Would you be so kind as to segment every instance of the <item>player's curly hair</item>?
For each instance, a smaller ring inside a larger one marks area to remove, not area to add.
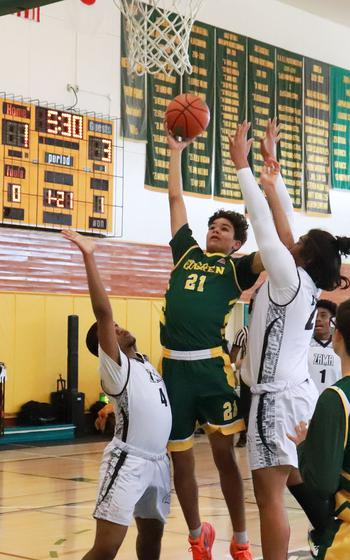
[[[337,308],[337,304],[334,302],[328,299],[321,299],[317,301],[316,306],[317,309],[323,309],[328,310],[332,317],[336,317]]]
[[[341,255],[350,255],[350,238],[346,237],[335,237],[326,231],[318,229],[312,229],[302,238],[303,243],[300,254],[305,264],[303,267],[311,277],[315,283],[317,287],[324,290],[331,291],[337,288],[345,289],[349,287],[350,283],[349,279],[341,274]]]
[[[218,209],[209,219],[208,224],[209,228],[215,220],[221,218],[228,219],[226,220],[230,221],[234,229],[234,239],[240,241],[242,245],[246,242],[247,238],[248,223],[243,214],[236,212],[222,209]]]
[[[350,299],[348,299],[341,303],[338,307],[336,317],[336,327],[340,332],[343,336],[347,354],[350,356]]]

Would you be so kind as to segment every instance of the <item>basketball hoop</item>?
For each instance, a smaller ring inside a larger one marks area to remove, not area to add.
[[[138,75],[142,75],[146,73],[153,74],[160,72],[170,75],[174,71],[180,75],[192,72],[192,67],[189,59],[188,50],[190,35],[193,23],[203,0],[148,0],[148,5],[140,0],[113,0],[126,19],[129,67],[129,71]]]

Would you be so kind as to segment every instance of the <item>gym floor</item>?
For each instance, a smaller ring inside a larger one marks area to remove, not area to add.
[[[95,526],[92,516],[96,492],[100,459],[106,441],[86,442],[61,445],[23,447],[18,445],[0,451],[1,514],[0,519],[0,560],[48,560],[54,558],[69,560],[80,560],[93,543]],[[200,436],[196,441],[196,456],[201,512],[204,520],[208,520],[214,524],[216,531],[216,539],[213,550],[215,560],[229,560],[228,548],[231,536],[230,523],[206,436]],[[175,493],[173,493],[171,513],[163,539],[162,558],[169,560],[190,560],[186,528]],[[258,511],[255,502],[245,448],[236,450],[244,480],[246,495],[246,515],[249,534],[255,558],[261,557]],[[309,559],[306,536],[308,523],[303,513],[292,497],[286,493],[286,501],[291,525],[290,560]],[[135,528],[131,526],[119,555],[124,560],[135,560]]]

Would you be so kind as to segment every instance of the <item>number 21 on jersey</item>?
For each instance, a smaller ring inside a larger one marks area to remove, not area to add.
[[[187,278],[185,285],[185,289],[190,290],[201,292],[205,291],[204,290],[204,285],[206,280],[206,276],[204,275],[198,276],[200,275],[193,273],[195,274],[190,274]]]

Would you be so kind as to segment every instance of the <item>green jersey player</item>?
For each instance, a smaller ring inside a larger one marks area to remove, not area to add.
[[[229,511],[234,531],[230,551],[233,559],[250,560],[252,556],[246,533],[242,479],[235,458],[233,444],[233,434],[244,429],[244,423],[240,415],[237,396],[234,390],[234,376],[225,346],[224,333],[229,314],[242,291],[254,284],[263,267],[258,253],[235,259],[231,256],[246,242],[248,225],[243,215],[235,212],[220,210],[210,218],[205,252],[199,247],[189,228],[182,190],[181,155],[190,142],[178,142],[168,133],[170,152],[169,177],[169,197],[174,267],[166,294],[161,325],[161,340],[163,347],[163,373],[173,413],[173,424],[169,445],[173,460],[175,489],[189,529],[189,540],[194,560],[212,560],[211,550],[215,535],[214,529],[208,522],[201,523],[198,504],[198,491],[195,475],[193,447],[193,437],[197,421],[205,426],[208,433],[214,460],[219,473],[222,491]],[[276,142],[278,130],[270,125],[270,144]]]

